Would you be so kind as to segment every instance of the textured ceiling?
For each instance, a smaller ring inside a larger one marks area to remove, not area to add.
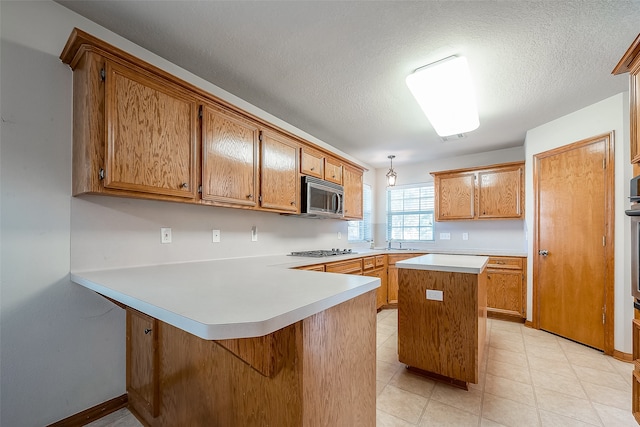
[[[525,131],[628,89],[628,76],[611,76],[612,69],[640,31],[640,1],[631,1],[342,1],[148,1],[58,1],[64,6],[80,14],[374,167],[388,167],[387,155],[396,154],[396,165],[523,145]],[[424,116],[404,83],[406,76],[419,67],[454,54],[467,56],[477,92],[480,126],[463,140],[442,142]]]

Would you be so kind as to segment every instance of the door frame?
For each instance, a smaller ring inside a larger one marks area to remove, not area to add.
[[[615,211],[614,207],[615,195],[614,130],[609,133],[603,134],[585,139],[546,151],[534,155],[533,180],[534,193],[533,198],[534,209],[533,232],[533,268],[532,291],[533,313],[533,328],[540,329],[540,293],[538,287],[538,282],[540,265],[538,252],[540,235],[539,210],[539,176],[540,160],[552,156],[591,144],[598,141],[605,140],[605,160],[606,164],[605,175],[605,237],[606,241],[604,261],[605,287],[605,295],[604,354],[613,355],[614,349],[614,294],[615,290],[614,271],[614,251],[615,247],[614,234]]]

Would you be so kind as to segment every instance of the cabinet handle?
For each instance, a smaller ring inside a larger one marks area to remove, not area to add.
[[[315,170],[315,167],[311,167],[310,170],[313,171]]]
[[[290,203],[293,207],[295,205],[295,201],[291,201]]]
[[[246,196],[248,199],[252,199],[253,198],[253,194],[249,194]]]
[[[188,188],[188,184],[185,182],[180,185],[181,188],[186,188],[184,189]]]
[[[153,330],[149,328],[145,329],[144,332],[146,334],[148,334]]]

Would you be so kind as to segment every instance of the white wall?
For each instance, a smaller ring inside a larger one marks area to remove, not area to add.
[[[477,251],[488,250],[498,250],[526,254],[524,220],[504,220],[502,221],[469,221],[435,222],[435,241],[428,243],[409,243],[404,246],[419,248],[431,251],[452,249]],[[397,186],[420,183],[433,182],[433,178],[429,173],[439,171],[489,165],[524,160],[524,146],[476,154],[437,160],[414,164],[393,166],[398,175]],[[374,223],[374,239],[377,246],[384,246],[386,238],[386,175],[388,168],[376,169],[376,181],[377,185],[375,201],[375,209],[378,214]],[[440,233],[450,233],[451,240],[442,240],[438,237]],[[468,233],[469,240],[462,240],[462,233]]]
[[[125,340],[123,311],[92,292],[69,281],[69,269],[86,269],[238,256],[284,253],[297,249],[347,247],[347,223],[339,220],[313,220],[281,216],[277,214],[139,200],[92,196],[71,198],[72,72],[58,57],[72,29],[76,26],[289,130],[322,146],[329,145],[306,134],[52,2],[1,1],[0,5],[1,31],[0,63],[1,121],[0,128],[0,234],[2,238],[0,265],[0,426],[42,426],[66,417],[125,393]],[[172,226],[174,244],[160,245],[159,227]],[[222,229],[222,243],[211,244],[211,228]],[[257,224],[259,231],[259,242],[250,242],[250,228]],[[364,180],[375,188],[375,173],[367,172]],[[342,232],[342,240],[337,240],[337,231]]]
[[[633,316],[633,308],[630,285],[630,223],[623,211],[628,208],[629,181],[632,174],[632,169],[629,163],[629,106],[628,93],[624,92],[558,119],[528,131],[525,142],[526,162],[526,222],[530,225],[527,230],[529,259],[528,260],[528,319],[532,320],[533,236],[533,155],[591,137],[615,131],[615,209],[615,249],[615,263],[614,267],[615,285],[615,327],[614,348],[625,353],[631,353],[631,320]]]

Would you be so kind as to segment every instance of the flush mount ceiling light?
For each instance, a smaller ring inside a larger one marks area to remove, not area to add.
[[[428,65],[416,70],[406,78],[406,83],[413,95],[416,99],[430,122],[439,136],[446,136],[468,132],[476,129],[479,124],[475,95],[466,58],[458,56],[452,56]]]
[[[394,157],[395,159],[395,155],[389,155],[388,158],[389,158],[391,163],[390,168],[386,175],[388,186],[395,186],[396,182],[397,174],[393,169],[393,168],[392,162]]]

